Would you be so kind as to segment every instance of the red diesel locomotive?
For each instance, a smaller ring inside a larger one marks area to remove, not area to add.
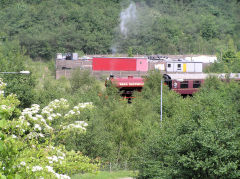
[[[133,98],[132,95],[134,91],[142,92],[141,91],[144,85],[144,78],[138,77],[129,76],[126,78],[120,78],[116,77],[116,79],[113,75],[109,75],[111,76],[107,79],[106,83],[107,85],[108,81],[107,83],[108,80],[114,85],[118,88],[122,96],[123,97],[129,99]]]

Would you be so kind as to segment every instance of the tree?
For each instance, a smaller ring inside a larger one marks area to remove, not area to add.
[[[130,47],[129,46],[128,53],[128,57],[133,57],[133,49]]]
[[[29,75],[23,74],[0,74],[7,84],[6,90],[5,91],[6,95],[13,93],[16,94],[21,102],[20,106],[23,107],[29,107],[32,103],[34,101],[34,97],[35,93],[34,90],[35,84],[35,80],[34,75],[30,73]],[[27,60],[26,60],[28,57],[24,55],[23,51],[20,47],[18,43],[19,42],[8,42],[8,41],[0,45],[0,50],[1,64],[0,71],[3,72],[18,72],[26,70],[28,70],[26,64]]]
[[[206,18],[202,24],[201,32],[201,36],[205,39],[208,40],[212,39],[217,38],[218,34],[217,25],[215,23],[214,19],[211,17],[206,17]]]
[[[168,119],[163,121],[162,126],[153,130],[142,149],[139,162],[140,178],[215,178],[224,177],[233,178],[239,178],[240,173],[238,169],[239,161],[236,159],[240,156],[238,141],[239,111],[239,102],[234,99],[240,96],[235,94],[239,89],[236,82],[231,82],[228,84],[221,82],[214,78],[211,78],[205,82],[205,86],[192,100],[188,100],[176,106],[181,105],[181,110],[175,113]]]

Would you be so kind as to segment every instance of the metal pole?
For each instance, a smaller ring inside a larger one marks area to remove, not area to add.
[[[162,124],[162,88],[163,84],[162,83],[163,83],[161,78],[161,101],[160,115],[160,120]]]
[[[18,72],[0,72],[0,74],[30,74],[30,72],[28,71],[22,71]]]
[[[20,72],[0,72],[0,74],[18,74]]]

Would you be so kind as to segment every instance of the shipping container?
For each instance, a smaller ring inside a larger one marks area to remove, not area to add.
[[[57,55],[56,59],[61,60],[63,60],[63,56],[62,53],[57,53]]]
[[[181,61],[177,62],[173,61],[175,62],[167,62],[167,64],[166,71],[169,72],[191,72],[189,73],[194,72],[202,72],[202,62],[185,62]]]
[[[78,60],[78,53],[72,53],[72,60]]]
[[[107,57],[101,57],[103,58],[97,57],[93,57],[92,66],[93,71],[147,71],[148,69],[148,63],[146,58],[127,58]]]

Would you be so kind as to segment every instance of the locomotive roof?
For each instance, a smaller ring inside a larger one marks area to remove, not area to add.
[[[179,61],[175,60],[176,61],[170,60],[172,61],[167,61],[167,64],[172,63],[198,63],[202,64],[204,62],[199,62],[189,61],[183,60]]]
[[[180,79],[205,79],[211,76],[215,76],[219,78],[223,78],[223,79],[227,77],[229,74],[229,78],[240,79],[240,73],[229,73],[231,74],[223,73],[219,74],[211,73],[207,74],[209,73],[175,73],[169,74],[170,73],[166,74],[171,77],[172,80],[177,79],[175,80]]]

